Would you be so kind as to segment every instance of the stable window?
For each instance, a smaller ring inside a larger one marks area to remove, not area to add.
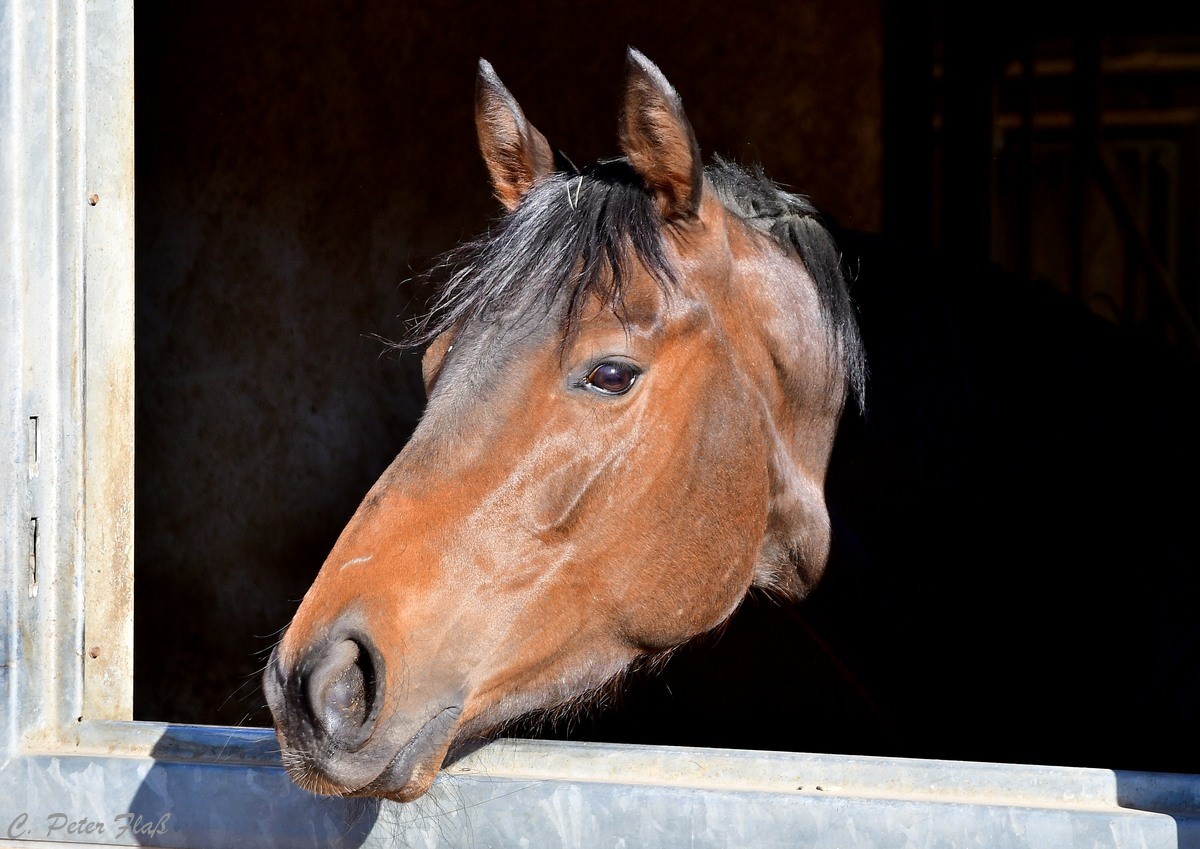
[[[281,769],[271,730],[134,721],[134,171],[134,16],[126,0],[78,3],[13,0],[0,8],[0,107],[3,147],[0,172],[0,384],[7,451],[0,502],[4,528],[0,686],[5,708],[0,771],[0,841],[8,845],[88,844],[230,847],[428,844],[461,845],[845,845],[918,835],[922,841],[973,841],[996,845],[1197,845],[1198,790],[1190,777],[1006,765],[528,741],[499,741],[448,769],[429,796],[411,805],[313,797],[294,786]],[[162,599],[186,618],[191,599]],[[157,670],[153,674],[186,677],[188,670]]]

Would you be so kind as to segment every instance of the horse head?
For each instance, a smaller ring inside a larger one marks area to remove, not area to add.
[[[475,114],[480,146],[504,214],[491,231],[448,255],[444,287],[424,326],[427,408],[412,438],[367,495],[343,531],[271,658],[263,680],[285,763],[298,784],[316,792],[410,800],[423,794],[454,752],[523,715],[585,699],[642,660],[659,655],[723,623],[753,587],[799,599],[820,578],[831,538],[822,488],[838,418],[862,371],[857,335],[834,244],[806,200],[782,191],[756,173],[720,161],[706,171],[679,97],[655,65],[631,49],[619,131],[621,157],[579,170],[566,168],[486,62],[480,62]]]

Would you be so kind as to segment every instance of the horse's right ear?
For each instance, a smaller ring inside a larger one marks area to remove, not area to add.
[[[477,73],[475,118],[480,148],[492,179],[496,196],[508,211],[512,211],[532,186],[554,170],[554,154],[545,137],[529,123],[517,102],[496,75],[490,63],[481,58]]]

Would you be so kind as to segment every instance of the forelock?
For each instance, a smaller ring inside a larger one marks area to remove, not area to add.
[[[638,263],[665,289],[675,285],[675,273],[664,251],[661,219],[641,180],[624,159],[604,161],[578,172],[556,173],[534,186],[511,213],[497,220],[490,230],[450,251],[435,264],[428,276],[439,286],[432,307],[414,329],[410,345],[426,344],[445,330],[467,322],[486,321],[517,311],[559,312],[567,330],[576,320],[591,294],[619,315],[623,313],[624,294]]]

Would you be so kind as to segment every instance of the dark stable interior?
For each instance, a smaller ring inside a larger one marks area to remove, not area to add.
[[[825,581],[796,607],[752,596],[725,628],[682,649],[661,671],[632,678],[624,695],[553,726],[532,721],[519,733],[632,742],[911,756],[1200,772],[1200,669],[1197,354],[1200,349],[1200,31],[1175,4],[1141,3],[1117,17],[1075,20],[1065,4],[936,5],[928,2],[566,4],[184,2],[137,5],[137,477],[135,718],[268,726],[257,672],[351,512],[415,427],[424,399],[417,357],[387,351],[428,295],[409,279],[498,214],[477,149],[472,114],[476,60],[487,57],[549,141],[580,164],[613,155],[626,46],[641,49],[679,89],[703,152],[755,164],[832,216],[852,267],[871,376],[866,413],[847,411],[828,480],[835,545]]]

